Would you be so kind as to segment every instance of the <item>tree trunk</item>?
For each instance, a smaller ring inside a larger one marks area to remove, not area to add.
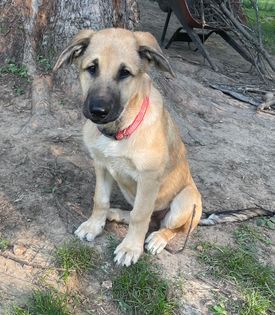
[[[119,27],[133,29],[136,27],[139,21],[139,13],[137,4],[137,0],[85,0],[77,1],[55,0],[1,0],[0,7],[0,63],[4,63],[8,60],[12,60],[17,63],[26,65],[29,73],[32,76],[44,70],[46,63],[47,71],[57,58],[57,56],[79,30],[86,28],[97,30],[108,27]],[[62,75],[63,79],[71,81],[71,71],[65,71]],[[69,81],[66,85],[71,85]]]
[[[138,25],[139,19],[139,12],[137,4],[137,0],[85,0],[77,1],[55,0],[0,0],[0,65],[5,63],[10,60],[18,64],[22,64],[26,65],[29,75],[33,78],[32,91],[32,112],[33,118],[30,123],[29,128],[38,130],[42,122],[49,119],[50,103],[50,88],[52,85],[52,79],[51,70],[58,56],[70,41],[75,34],[82,29],[88,28],[97,30],[109,27],[121,27],[133,30]],[[71,67],[62,69],[55,78],[55,84],[62,88],[68,95],[80,96],[80,90],[76,70]],[[41,115],[46,115],[42,120]],[[48,126],[52,123],[48,121]]]

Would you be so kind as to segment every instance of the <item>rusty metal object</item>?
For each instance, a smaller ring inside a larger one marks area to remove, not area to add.
[[[217,71],[217,68],[211,59],[207,50],[203,44],[213,33],[220,35],[223,39],[245,59],[252,64],[253,61],[245,49],[238,44],[228,33],[228,28],[226,24],[217,14],[211,5],[210,0],[169,0],[170,9],[168,12],[160,43],[163,44],[165,37],[171,14],[173,11],[181,23],[183,27],[178,28],[165,47],[167,50],[173,41],[193,42],[198,50],[209,63],[213,70]],[[243,23],[246,23],[245,17],[241,8],[240,2],[236,0],[231,0],[230,5],[233,11]],[[201,33],[195,33],[194,28],[206,30]],[[222,0],[218,0],[216,1],[222,3]],[[166,12],[168,3],[166,2]]]

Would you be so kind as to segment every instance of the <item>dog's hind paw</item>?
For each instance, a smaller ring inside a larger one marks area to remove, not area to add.
[[[166,239],[162,236],[160,231],[156,231],[156,232],[151,233],[145,241],[146,245],[146,249],[153,254],[158,254],[164,249],[168,242],[167,239]]]
[[[93,241],[98,235],[102,233],[104,226],[104,224],[100,224],[99,222],[95,222],[95,220],[90,220],[90,219],[82,223],[74,233],[77,236],[82,240],[86,239],[88,241]]]
[[[119,244],[114,253],[115,255],[114,262],[118,265],[125,266],[129,266],[136,263],[143,252],[143,245],[139,246],[131,244],[127,244],[127,241],[124,240]]]

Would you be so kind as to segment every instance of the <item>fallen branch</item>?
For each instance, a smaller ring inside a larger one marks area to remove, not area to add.
[[[240,31],[245,38],[260,52],[267,62],[272,70],[275,71],[275,67],[272,62],[271,59],[270,55],[267,52],[262,46],[262,45],[258,43],[252,35],[246,30],[244,28],[241,24],[233,15],[227,8],[225,4],[223,3],[222,2],[220,6],[223,12],[232,22],[236,28],[236,29]],[[256,65],[257,65],[256,61],[255,64]]]
[[[0,251],[0,256],[4,257],[3,258],[11,260],[22,265],[24,265],[39,269],[45,269],[49,270],[50,269],[58,271],[68,271],[75,272],[75,270],[69,270],[62,268],[58,268],[51,266],[44,266],[40,264],[30,262],[22,259],[12,254],[3,252]]]
[[[274,115],[275,115],[275,112],[274,111],[266,110],[259,110],[256,112],[263,112],[267,114]]]

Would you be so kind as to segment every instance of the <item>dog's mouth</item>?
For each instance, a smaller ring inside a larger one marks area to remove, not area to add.
[[[104,124],[97,124],[97,127],[100,132],[107,137],[114,138],[115,138],[116,134],[117,134],[121,127],[121,116],[114,121]]]

